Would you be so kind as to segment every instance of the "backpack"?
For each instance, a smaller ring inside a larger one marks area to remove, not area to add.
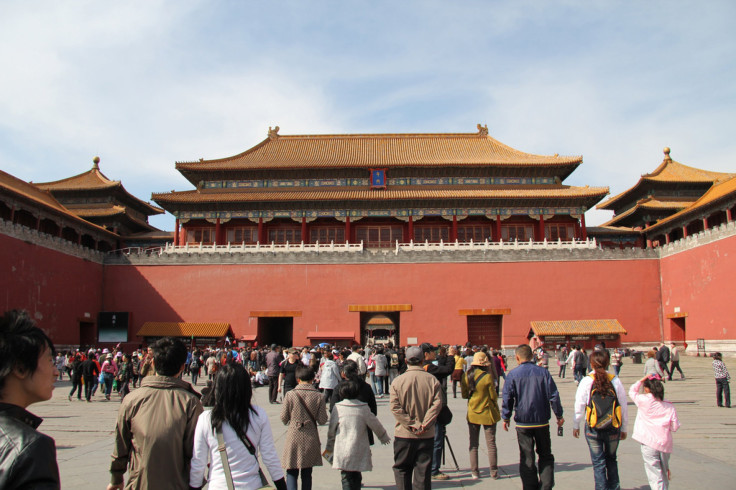
[[[618,398],[612,386],[607,393],[599,392],[594,385],[591,389],[588,403],[586,409],[586,422],[588,426],[597,430],[603,430],[620,427],[622,419],[621,407],[619,403]],[[609,382],[616,376],[612,374],[608,374]],[[594,379],[594,372],[588,376]]]
[[[398,354],[394,352],[390,354],[390,367],[393,368],[398,368],[399,364],[399,361]]]
[[[195,369],[199,367],[199,363],[198,356],[192,356],[191,362],[190,364],[190,368],[194,368]]]

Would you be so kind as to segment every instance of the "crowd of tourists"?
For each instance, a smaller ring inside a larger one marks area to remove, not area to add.
[[[486,346],[448,346],[424,344],[410,347],[376,346],[285,348],[276,345],[259,348],[188,349],[179,339],[163,338],[144,351],[129,353],[93,349],[58,358],[51,341],[24,312],[10,311],[0,319],[0,481],[0,488],[60,488],[54,441],[36,430],[42,421],[26,410],[30,404],[50,399],[57,376],[71,375],[73,394],[91,401],[98,386],[107,401],[117,389],[120,399],[108,489],[139,488],[262,488],[269,480],[259,463],[259,455],[275,489],[311,489],[313,468],[326,462],[339,472],[343,489],[361,489],[363,473],[372,470],[371,445],[393,443],[393,471],[397,489],[430,489],[433,481],[451,478],[439,470],[446,441],[445,432],[454,415],[447,402],[450,380],[453,396],[468,400],[463,416],[468,426],[471,477],[482,478],[478,455],[480,432],[484,435],[488,457],[488,477],[498,478],[496,434],[498,424],[507,432],[514,423],[520,455],[519,473],[524,490],[554,487],[554,457],[551,450],[551,418],[561,436],[565,421],[558,389],[538,345],[519,345],[513,353],[517,366],[509,371],[506,357]],[[668,488],[673,437],[680,424],[674,406],[664,399],[664,374],[648,372],[627,390],[615,372],[609,372],[613,355],[602,345],[586,356],[576,392],[572,420],[574,438],[584,436],[590,451],[595,488],[620,488],[616,453],[620,441],[628,437],[627,395],[638,408],[631,438],[639,442],[646,474],[652,489]],[[728,372],[720,354],[713,357],[719,404],[730,405]],[[279,404],[279,420],[270,419],[264,408],[253,403],[253,388],[267,385],[270,403]],[[391,432],[377,419],[377,399],[386,396],[395,424]],[[284,450],[278,455],[271,430],[273,423],[287,425]],[[317,427],[327,424],[328,430],[323,446]],[[200,376],[207,378],[201,394],[194,389]],[[573,353],[566,354],[577,368],[583,361]]]

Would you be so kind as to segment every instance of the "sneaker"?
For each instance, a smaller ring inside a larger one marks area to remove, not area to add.
[[[445,480],[449,480],[450,478],[448,475],[441,472],[438,473],[431,476],[432,480],[440,480],[444,481]]]
[[[475,471],[474,470],[471,474],[471,478],[475,480],[479,479],[480,477],[479,472]]]
[[[68,400],[71,401],[72,401],[72,396],[68,396]]]

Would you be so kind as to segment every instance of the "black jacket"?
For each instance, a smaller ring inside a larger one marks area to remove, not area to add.
[[[60,481],[54,439],[35,430],[43,420],[18,406],[4,403],[0,403],[0,488],[4,490],[25,489],[60,489]]]

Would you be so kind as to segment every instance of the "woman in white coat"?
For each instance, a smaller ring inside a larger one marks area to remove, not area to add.
[[[332,462],[333,468],[341,470],[342,490],[360,490],[362,481],[362,471],[372,471],[371,450],[367,431],[373,431],[384,445],[390,443],[390,438],[385,429],[374,414],[370,410],[367,404],[356,399],[360,393],[360,386],[354,380],[347,380],[339,386],[339,394],[343,399],[334,406],[330,419],[325,457]]]

